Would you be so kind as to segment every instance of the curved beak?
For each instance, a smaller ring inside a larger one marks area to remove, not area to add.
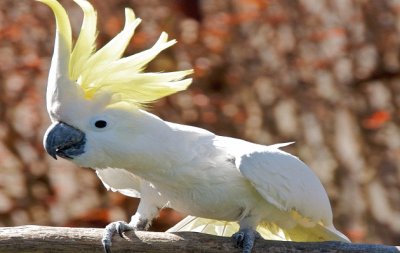
[[[57,159],[57,156],[68,159],[71,159],[84,153],[84,151],[86,140],[85,134],[80,130],[62,122],[58,122],[58,123],[51,125],[48,129],[44,137],[44,146],[47,153],[55,159]]]

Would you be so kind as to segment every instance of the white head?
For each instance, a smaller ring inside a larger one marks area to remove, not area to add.
[[[44,145],[48,153],[55,158],[59,156],[87,166],[96,167],[94,155],[99,162],[110,154],[106,143],[115,138],[123,138],[123,134],[139,135],[147,128],[154,117],[142,110],[143,106],[160,98],[185,89],[191,83],[192,79],[184,79],[193,70],[159,73],[144,73],[142,69],[163,50],[175,44],[175,40],[168,41],[167,33],[162,33],[154,46],[149,49],[127,57],[121,57],[141,20],[136,17],[131,9],[125,9],[125,15],[126,21],[123,30],[98,51],[95,45],[97,31],[96,27],[97,15],[90,3],[84,0],[73,0],[83,9],[84,17],[80,33],[73,48],[71,28],[68,16],[64,8],[55,0],[39,0],[49,6],[55,14],[57,27],[54,50],[49,74],[46,98],[47,108],[52,124],[47,131],[44,140]],[[84,155],[88,164],[83,164],[82,159]],[[91,156],[88,152],[98,152]]]

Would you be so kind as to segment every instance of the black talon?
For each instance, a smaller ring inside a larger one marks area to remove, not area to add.
[[[111,253],[111,250],[109,245],[105,245],[104,248],[105,253]]]
[[[124,232],[122,228],[121,227],[126,224],[118,223],[116,227],[116,230],[120,236],[121,237],[123,238],[123,232]]]
[[[111,247],[112,243],[111,240],[113,232],[109,230],[112,230],[112,227],[110,228],[111,223],[110,225],[109,225],[105,228],[105,232],[103,236],[102,241],[103,248],[105,253],[111,253]]]
[[[111,253],[111,241],[110,241],[106,239],[102,239],[102,243],[103,247],[105,253]]]

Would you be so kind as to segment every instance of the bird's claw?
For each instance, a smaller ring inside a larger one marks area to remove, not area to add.
[[[255,239],[256,239],[262,236],[256,231],[252,229],[240,229],[238,232],[233,234],[232,237],[234,244],[236,248],[241,248],[243,249],[242,253],[251,253],[252,249],[254,245]]]
[[[105,252],[107,253],[111,253],[112,240],[113,234],[117,233],[122,237],[123,237],[123,233],[127,231],[134,230],[134,227],[123,221],[116,221],[118,222],[113,222],[106,226],[104,232],[102,239],[102,244]]]
[[[116,226],[116,230],[120,236],[121,237],[123,237],[123,233],[127,231],[134,230],[134,228],[132,226],[125,222],[117,222]]]
[[[105,253],[111,253],[111,244],[112,246],[111,240],[107,239],[109,240],[103,238],[102,241],[103,246],[104,250]]]
[[[243,246],[244,237],[244,233],[242,232],[238,232],[234,234],[233,233],[232,238],[234,242],[234,246],[237,248],[242,248]]]

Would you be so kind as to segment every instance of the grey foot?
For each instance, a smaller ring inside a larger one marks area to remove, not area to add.
[[[242,253],[251,253],[255,240],[260,237],[259,233],[253,229],[247,228],[249,229],[241,229],[236,233],[232,235],[232,239],[234,240],[235,247],[239,248],[238,247],[243,249]]]
[[[102,240],[102,244],[105,252],[107,253],[111,253],[112,238],[115,233],[118,233],[122,238],[123,236],[123,232],[129,231],[131,230],[135,230],[135,228],[127,223],[123,221],[116,221],[118,222],[113,222],[106,226],[105,229]]]

